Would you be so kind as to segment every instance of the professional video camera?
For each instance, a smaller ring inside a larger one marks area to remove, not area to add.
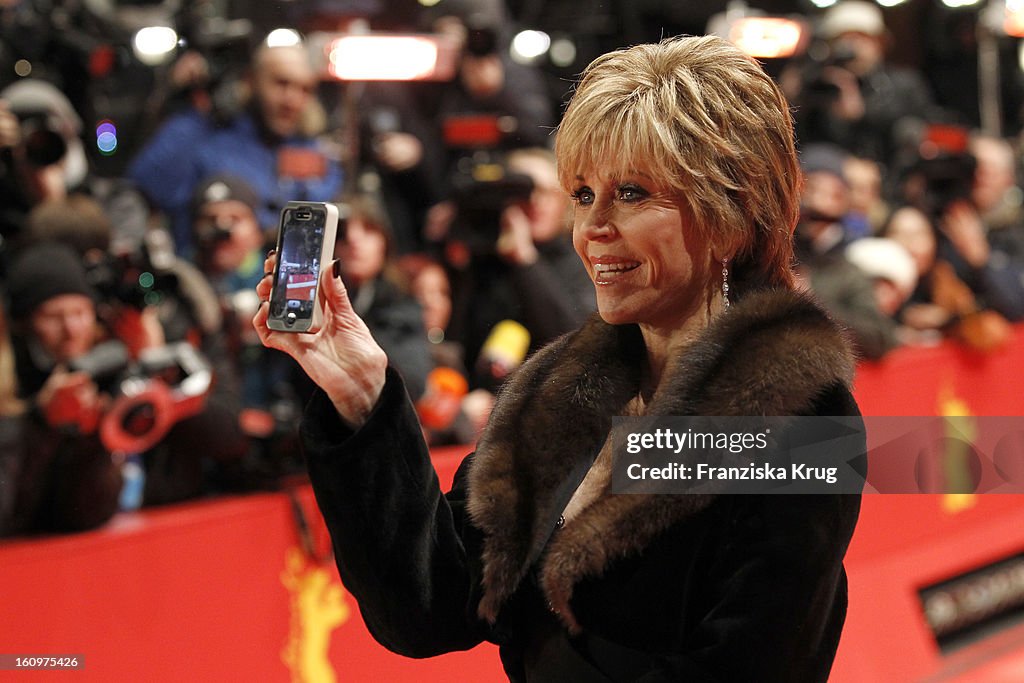
[[[977,161],[968,150],[968,131],[964,127],[950,124],[918,123],[914,125],[905,125],[901,135],[903,139],[903,170],[900,175],[903,180],[905,199],[934,219],[940,217],[951,203],[962,200],[970,201]]]
[[[191,85],[193,90],[200,90],[209,97],[212,117],[219,122],[227,122],[239,113],[244,104],[244,76],[250,62],[252,23],[245,19],[226,20],[218,16],[214,3],[208,2],[185,3],[175,17],[175,23],[184,46],[199,53],[206,61],[208,72],[204,82]]]
[[[839,98],[840,93],[839,86],[828,75],[829,70],[836,68],[845,69],[856,56],[850,48],[842,46],[833,47],[820,42],[806,52],[800,74],[801,85],[798,105],[804,109],[813,110],[827,108]]]
[[[65,408],[66,417],[60,422],[74,424],[80,432],[91,433],[97,430],[104,447],[112,453],[141,453],[155,446],[176,423],[202,411],[212,383],[212,369],[206,358],[187,342],[181,342],[143,351],[135,363],[130,360],[126,346],[120,341],[113,340],[97,345],[91,352],[69,364],[69,370],[85,372],[114,401],[98,416],[72,406]]]
[[[468,115],[448,118],[444,123],[444,139],[449,148],[458,151],[450,178],[451,195],[456,208],[456,214],[451,230],[452,239],[464,242],[472,253],[490,253],[494,251],[500,228],[501,212],[510,205],[528,200],[533,190],[533,182],[529,176],[512,172],[505,161],[504,141],[517,129],[514,117],[494,115]]]

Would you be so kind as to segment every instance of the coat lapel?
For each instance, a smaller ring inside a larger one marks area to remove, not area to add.
[[[547,598],[571,630],[578,628],[569,606],[573,587],[582,577],[600,575],[611,561],[640,551],[664,530],[709,506],[714,496],[686,495],[603,495],[553,538],[557,519],[603,445],[611,429],[611,421],[637,393],[646,351],[636,325],[610,326],[596,316],[582,327],[535,354],[504,386],[476,452],[469,474],[468,508],[472,521],[485,533],[480,616],[491,622],[534,564],[540,562],[540,581]],[[786,290],[750,293],[707,328],[701,336],[673,360],[645,412],[649,415],[785,415],[806,413],[822,390],[837,382],[850,386],[854,363],[844,334],[812,300]]]

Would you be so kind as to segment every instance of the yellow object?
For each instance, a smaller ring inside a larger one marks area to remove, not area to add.
[[[301,548],[293,547],[287,550],[285,568],[281,575],[281,581],[290,594],[290,624],[288,640],[281,653],[282,660],[290,670],[292,683],[335,683],[337,677],[329,658],[329,649],[332,632],[349,618],[351,610],[346,601],[343,587],[338,579],[325,567],[308,561]]]

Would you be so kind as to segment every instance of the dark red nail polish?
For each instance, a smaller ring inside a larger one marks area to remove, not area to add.
[[[333,263],[332,267],[332,271],[333,277],[337,278],[341,278],[341,266],[340,259],[336,259]]]

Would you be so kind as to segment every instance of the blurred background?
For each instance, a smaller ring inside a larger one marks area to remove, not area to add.
[[[494,647],[419,662],[398,658],[374,643],[340,581],[304,471],[295,428],[312,385],[289,358],[261,347],[250,326],[265,253],[276,245],[279,214],[288,200],[336,202],[342,215],[334,251],[355,307],[404,377],[444,487],[474,442],[504,379],[530,352],[582,323],[595,309],[592,286],[572,249],[570,198],[557,182],[552,134],[578,75],[592,59],[610,50],[681,34],[715,33],[739,45],[777,79],[792,106],[805,186],[795,240],[797,280],[847,328],[860,356],[854,392],[865,416],[904,419],[901,438],[871,443],[872,477],[847,563],[851,606],[832,681],[1023,681],[1024,663],[1024,193],[1020,181],[1024,118],[1024,0],[690,0],[408,0],[232,1],[0,0],[0,583],[0,672],[14,667],[8,654],[71,655],[86,680],[468,680],[502,680]]]

